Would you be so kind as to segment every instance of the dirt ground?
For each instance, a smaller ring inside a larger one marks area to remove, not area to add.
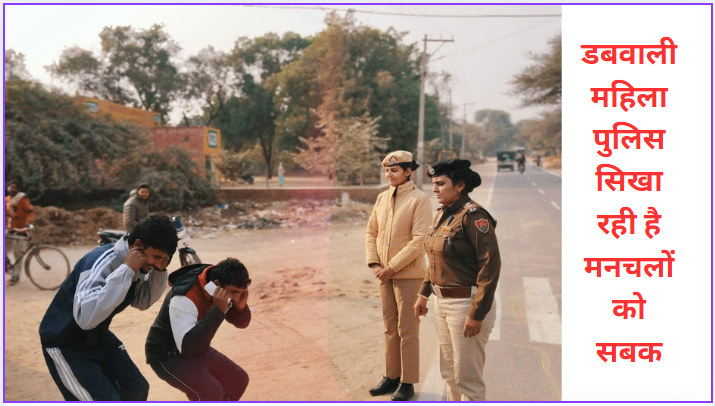
[[[249,373],[250,383],[242,401],[389,401],[389,395],[372,398],[366,390],[381,378],[384,369],[382,323],[379,298],[378,282],[364,264],[364,221],[350,221],[337,224],[325,223],[319,226],[265,230],[219,229],[211,233],[196,233],[189,245],[197,250],[203,262],[214,263],[231,255],[246,263],[253,280],[249,302],[254,315],[248,329],[240,330],[226,324],[221,327],[213,341],[213,346],[241,365]],[[4,303],[5,315],[5,401],[58,401],[62,399],[47,370],[41,351],[38,333],[39,323],[55,292],[38,291],[24,276],[18,285],[5,287]],[[144,313],[130,307],[114,319],[111,329],[124,343],[130,355],[150,383],[149,401],[185,401],[184,395],[159,379],[145,362],[143,350],[146,334],[159,309],[160,301]],[[63,246],[72,264],[94,246]],[[171,263],[169,271],[177,269],[179,264]],[[428,362],[423,362],[422,370],[429,368]]]

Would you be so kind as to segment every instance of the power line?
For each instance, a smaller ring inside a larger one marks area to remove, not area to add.
[[[269,8],[286,9],[298,9],[324,11],[346,11],[351,10],[355,13],[392,16],[414,17],[421,18],[427,17],[428,18],[540,18],[561,17],[561,14],[483,14],[461,15],[452,15],[444,14],[440,15],[420,14],[407,13],[385,12],[351,9],[344,9],[324,7],[289,6],[265,5],[240,5],[243,7]]]

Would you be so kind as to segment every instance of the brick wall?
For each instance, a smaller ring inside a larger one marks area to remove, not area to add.
[[[203,135],[204,131],[202,127],[159,127],[151,129],[151,136],[154,147],[159,150],[163,150],[171,146],[180,148],[188,152],[191,160],[198,166],[200,177],[205,178],[204,142]]]

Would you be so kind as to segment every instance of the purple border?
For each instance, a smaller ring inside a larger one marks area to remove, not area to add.
[[[3,54],[5,50],[5,26],[6,5],[40,5],[44,6],[63,5],[159,5],[163,6],[174,5],[262,5],[266,6],[273,5],[359,5],[558,5],[562,6],[569,5],[581,6],[602,5],[710,5],[711,11],[711,110],[712,113],[714,105],[713,98],[713,3],[703,3],[3,3]],[[601,404],[616,403],[713,403],[713,385],[711,384],[711,399],[707,401],[562,401],[490,401],[484,403],[571,403],[575,404],[584,403],[597,403]],[[713,244],[713,208],[713,171],[714,167],[713,146],[713,114],[711,113],[711,199],[711,248]],[[711,383],[713,380],[713,315],[712,310],[714,302],[713,295],[713,251],[711,250],[711,362]],[[295,403],[300,404],[311,403],[375,403],[366,401],[283,401],[279,402],[267,401],[253,401],[249,403]],[[6,401],[4,386],[3,388],[3,403],[59,403],[51,401]],[[5,158],[5,97],[3,93],[3,157]],[[5,297],[3,289],[3,327],[5,323]],[[150,401],[146,403],[180,403],[176,401]],[[3,376],[5,377],[5,359],[3,355]],[[3,330],[3,348],[5,348],[5,330]],[[418,403],[445,403],[443,402],[423,401]],[[3,190],[5,190],[5,178],[3,178]],[[3,72],[5,76],[5,65],[3,61]],[[124,402],[103,402],[107,403],[126,403]],[[3,246],[4,254],[7,247]]]

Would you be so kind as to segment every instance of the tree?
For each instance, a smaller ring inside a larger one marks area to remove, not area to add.
[[[103,182],[111,181],[102,176],[100,170],[101,166],[125,155],[145,141],[136,128],[120,124],[103,117],[93,117],[88,114],[69,97],[57,91],[47,91],[38,83],[14,79],[6,81],[5,130],[5,165],[6,177],[19,180],[36,196],[40,196],[52,189],[82,190],[101,186]]]
[[[484,149],[488,154],[492,154],[499,150],[512,149],[515,145],[514,135],[518,129],[511,123],[510,114],[503,111],[486,109],[475,112],[475,121],[481,125],[481,133],[485,141],[485,145]]]
[[[222,135],[227,147],[236,150],[259,143],[267,170],[267,177],[272,178],[272,165],[274,150],[284,131],[278,129],[276,118],[280,112],[274,98],[275,90],[272,78],[301,54],[302,50],[310,44],[310,40],[289,32],[280,37],[272,33],[253,39],[242,37],[237,40],[229,59],[236,78],[237,93],[228,99],[223,109],[216,117],[216,126],[222,130]]]
[[[560,106],[561,102],[561,86],[562,80],[561,59],[562,47],[561,36],[560,34],[548,41],[551,47],[550,52],[541,55],[530,53],[529,57],[535,62],[522,72],[516,75],[512,81],[513,89],[511,94],[521,97],[522,102],[522,106]]]
[[[186,101],[183,114],[185,125],[190,126],[195,125],[187,115],[187,111],[194,109],[193,102],[199,102],[201,111],[200,126],[210,126],[214,120],[225,107],[229,97],[233,94],[236,83],[236,77],[227,53],[216,51],[213,47],[209,46],[188,59],[186,66],[188,71],[184,74],[186,82],[185,97]]]
[[[518,132],[514,137],[521,141],[531,150],[543,150],[545,153],[560,156],[561,150],[561,116],[562,112],[560,108],[552,111],[540,113],[540,119],[536,120],[525,120],[517,124]]]
[[[116,161],[109,169],[113,175],[125,188],[141,182],[150,184],[152,189],[152,210],[176,211],[190,209],[205,205],[215,203],[215,192],[208,181],[199,175],[198,169],[185,150],[175,147],[171,147],[166,150],[144,149],[138,149]]]
[[[304,147],[298,147],[299,152],[295,154],[295,161],[305,169],[310,171],[327,174],[329,178],[336,182],[339,174],[343,175],[344,183],[348,184],[353,181],[363,185],[367,176],[375,171],[381,161],[389,140],[379,136],[378,118],[372,118],[366,115],[344,119],[337,119],[335,113],[327,113],[321,110],[315,113],[319,119],[317,125],[321,131],[322,135],[309,138],[301,137]]]
[[[315,127],[321,131],[322,135],[311,137],[299,137],[305,147],[298,147],[298,152],[295,156],[296,162],[306,170],[314,172],[327,174],[329,179],[337,180],[337,165],[336,165],[338,146],[338,124],[334,112],[329,113],[321,110],[314,113],[320,118]]]
[[[522,106],[551,106],[553,110],[542,112],[540,120],[532,120],[521,125],[517,137],[533,148],[546,150],[560,156],[561,146],[561,83],[562,79],[561,64],[561,56],[562,50],[561,35],[559,34],[549,41],[551,48],[550,52],[540,55],[530,54],[531,59],[536,62],[514,77],[512,94],[522,97]]]
[[[286,66],[280,74],[275,77],[276,100],[281,110],[277,119],[278,130],[295,137],[309,138],[322,135],[316,128],[317,117],[310,110],[334,114],[337,121],[367,114],[371,117],[381,117],[379,131],[381,137],[390,139],[388,145],[390,149],[414,150],[416,146],[420,84],[417,53],[414,45],[403,45],[404,34],[391,29],[383,31],[357,24],[349,11],[343,18],[333,11],[326,18],[326,29],[317,34],[310,45],[296,61]],[[430,103],[435,106],[434,100],[428,99],[425,139],[439,137],[439,108],[429,108]]]
[[[95,55],[90,51],[77,47],[73,47],[63,50],[59,60],[47,68],[52,75],[75,86],[79,92],[121,104],[129,104],[139,108],[160,113],[164,122],[172,105],[184,87],[184,81],[179,73],[175,59],[181,49],[158,24],[151,27],[145,30],[135,30],[131,26],[105,27],[99,35],[101,42],[101,50],[99,55]]]
[[[12,49],[7,49],[5,53],[5,81],[14,79],[25,80],[30,80],[31,76],[27,70],[25,63],[25,55]]]

